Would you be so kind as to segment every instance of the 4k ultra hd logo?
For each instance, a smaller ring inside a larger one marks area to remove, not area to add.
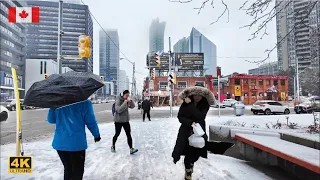
[[[8,173],[15,174],[28,174],[32,173],[32,157],[30,156],[10,156],[8,159]]]

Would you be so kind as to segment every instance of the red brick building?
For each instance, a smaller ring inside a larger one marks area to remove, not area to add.
[[[223,85],[222,90],[221,88],[221,93],[227,96],[227,98],[233,98],[231,99],[242,100],[246,104],[252,104],[259,100],[270,100],[283,101],[287,101],[288,97],[288,76],[256,75],[238,74],[234,74],[229,77],[227,84]]]

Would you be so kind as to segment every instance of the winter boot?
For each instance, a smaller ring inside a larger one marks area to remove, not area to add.
[[[192,180],[192,169],[191,168],[189,169],[185,169],[185,180]]]
[[[111,146],[111,152],[115,153],[116,152],[115,147],[116,146]]]
[[[130,150],[130,154],[134,154],[134,153],[138,152],[138,149],[131,148]]]

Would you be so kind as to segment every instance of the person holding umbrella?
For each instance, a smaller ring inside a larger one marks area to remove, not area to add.
[[[63,164],[64,168],[64,180],[68,180],[73,179],[81,180],[83,177],[85,160],[86,150],[88,146],[86,137],[85,126],[89,129],[94,138],[95,143],[101,140],[98,126],[95,117],[92,104],[90,100],[85,101],[81,102],[55,109],[50,107],[48,114],[48,122],[52,124],[56,124],[56,128],[52,145],[57,152]]]
[[[121,132],[122,126],[124,129],[127,137],[127,141],[130,148],[130,154],[134,154],[134,153],[138,152],[138,149],[133,148],[132,142],[131,131],[130,122],[129,124],[130,119],[129,112],[128,108],[134,109],[135,105],[133,101],[129,99],[129,90],[126,90],[116,97],[115,106],[114,125],[115,123],[115,134],[113,138],[113,144],[111,148],[111,152],[116,152],[115,146],[117,139]]]
[[[46,79],[33,84],[25,95],[24,105],[46,108],[50,108],[47,117],[48,122],[56,125],[52,146],[57,152],[64,167],[64,180],[68,180],[72,179],[79,180],[83,179],[86,150],[88,148],[85,127],[89,129],[94,138],[94,141],[97,142],[101,140],[100,134],[91,101],[88,99],[93,93],[104,85],[101,81],[99,76],[86,72],[84,73],[71,71],[63,74],[53,74]]]

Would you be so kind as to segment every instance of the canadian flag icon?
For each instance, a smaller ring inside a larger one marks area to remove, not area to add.
[[[9,23],[39,23],[40,21],[40,7],[8,7],[8,19]]]

